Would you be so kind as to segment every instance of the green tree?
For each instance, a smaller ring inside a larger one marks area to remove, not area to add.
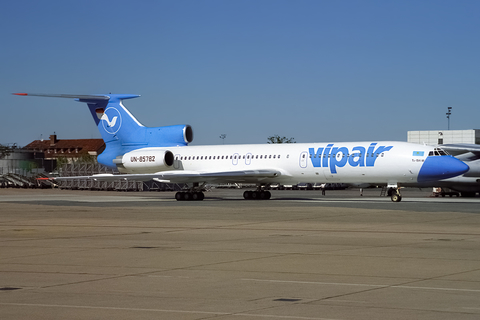
[[[296,143],[293,137],[291,138],[281,137],[278,135],[274,135],[267,138],[269,144],[284,143]]]

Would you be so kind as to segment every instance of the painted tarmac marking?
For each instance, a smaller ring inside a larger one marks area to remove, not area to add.
[[[136,308],[112,307],[90,306],[67,305],[47,304],[39,304],[17,303],[0,303],[0,305],[9,306],[36,307],[64,308],[81,309],[105,310],[124,311],[130,311],[153,312],[176,313],[197,314],[201,314],[223,316],[236,316],[255,317],[264,318],[287,319],[315,320],[340,320],[342,319],[324,318],[312,317],[290,316],[273,315],[253,314],[249,313],[223,312],[195,311],[181,310],[159,309]]]
[[[240,279],[246,281],[269,282],[274,283],[291,283],[302,284],[325,285],[348,286],[378,287],[376,288],[394,288],[405,289],[428,290],[449,291],[466,292],[479,292],[480,294],[480,289],[467,289],[451,288],[429,287],[412,286],[400,285],[379,285],[369,284],[347,283],[321,282],[299,281],[277,280],[252,279],[251,279]]]

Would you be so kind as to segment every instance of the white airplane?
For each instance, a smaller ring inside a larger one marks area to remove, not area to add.
[[[14,95],[71,98],[87,104],[106,145],[105,151],[97,157],[98,162],[110,168],[118,169],[121,174],[102,174],[72,178],[85,178],[103,181],[123,179],[141,181],[153,180],[169,183],[187,183],[188,191],[176,193],[175,198],[179,200],[204,200],[203,191],[207,183],[253,183],[257,185],[256,190],[244,192],[244,199],[269,199],[272,195],[265,189],[271,184],[296,184],[301,182],[322,183],[343,183],[359,185],[382,185],[390,188],[391,199],[395,202],[401,201],[400,187],[407,184],[420,183],[437,185],[433,182],[458,176],[468,171],[469,167],[461,161],[449,155],[441,155],[435,147],[410,143],[389,141],[318,143],[227,145],[203,146],[187,146],[193,139],[193,131],[189,125],[181,125],[149,128],[142,125],[123,105],[122,100],[139,97],[136,95],[114,94],[100,95],[63,95],[15,93]]]

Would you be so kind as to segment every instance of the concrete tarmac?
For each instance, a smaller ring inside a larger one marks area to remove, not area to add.
[[[216,190],[206,193],[206,200],[201,202],[176,202],[171,192],[130,193],[81,191],[0,189],[0,319],[229,319],[480,319],[480,198],[431,198],[428,191],[403,190],[404,199],[399,204],[379,195],[379,190],[366,189],[362,198],[356,190],[330,191],[323,197],[319,191],[273,191],[270,201],[242,201],[242,190]]]

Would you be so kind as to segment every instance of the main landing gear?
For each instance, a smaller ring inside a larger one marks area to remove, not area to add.
[[[200,201],[204,200],[204,193],[200,191],[194,192],[189,192],[191,191],[187,192],[177,192],[175,195],[175,199],[178,201]]]
[[[174,198],[178,201],[200,201],[204,200],[205,196],[203,192],[205,184],[199,185],[199,183],[194,183],[192,187],[187,191],[181,191],[176,193]]]
[[[400,188],[390,188],[388,191],[388,195],[390,196],[392,201],[395,202],[400,202],[402,198],[400,191]]]
[[[245,191],[243,194],[245,200],[267,200],[271,198],[271,194],[270,191],[261,190],[257,190],[255,191]]]

